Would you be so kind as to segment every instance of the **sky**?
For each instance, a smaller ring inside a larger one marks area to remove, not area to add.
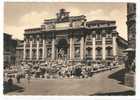
[[[28,28],[41,27],[39,26],[43,23],[44,19],[56,18],[56,13],[60,11],[58,10],[62,8],[66,9],[66,11],[70,12],[70,15],[74,16],[85,15],[87,19],[87,21],[96,20],[114,20],[116,21],[117,31],[118,31],[120,36],[127,40],[127,27],[126,23],[127,19],[127,7],[126,3],[71,3],[73,2],[69,3],[57,3],[39,2],[5,2],[4,5],[4,32],[12,35],[13,37],[14,38],[19,39],[23,39],[24,37],[24,29]]]

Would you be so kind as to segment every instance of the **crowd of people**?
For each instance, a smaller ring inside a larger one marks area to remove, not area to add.
[[[28,64],[24,65],[24,64],[21,66],[28,66],[28,70],[27,68],[24,72],[25,77],[28,77],[30,75],[31,78],[43,78],[50,79],[67,78],[86,78],[91,77],[96,73],[101,72],[106,70],[110,70],[116,67],[116,64],[115,63],[111,63],[111,64],[107,66],[107,65],[100,63],[95,63],[89,66],[88,65],[79,63],[71,65],[69,64],[60,63],[56,62],[49,62],[46,64],[38,64],[34,65],[32,64]]]
[[[14,77],[16,78],[18,83],[20,82],[20,78],[25,78],[29,79],[33,78],[34,79],[38,78],[51,79],[55,79],[72,78],[88,78],[94,76],[94,74],[108,70],[113,70],[111,69],[118,67],[115,65],[117,64],[113,62],[109,65],[103,64],[98,62],[90,65],[90,66],[86,64],[76,63],[78,64],[66,64],[62,62],[56,62],[52,61],[54,62],[42,63],[33,64],[31,63],[23,63],[19,65],[18,65],[16,70],[14,70],[14,75],[9,77]]]

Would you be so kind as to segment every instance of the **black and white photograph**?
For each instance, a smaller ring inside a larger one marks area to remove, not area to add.
[[[4,2],[4,15],[3,50],[3,95],[7,96],[20,95],[28,96],[29,95],[35,96],[39,95],[48,96],[135,96],[136,94],[136,22],[136,2]]]

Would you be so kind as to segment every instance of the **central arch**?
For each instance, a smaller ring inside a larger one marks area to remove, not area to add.
[[[59,39],[57,45],[56,43],[57,53],[58,58],[63,59],[64,59],[68,56],[67,55],[68,50],[67,52],[68,46],[68,44],[66,39]]]

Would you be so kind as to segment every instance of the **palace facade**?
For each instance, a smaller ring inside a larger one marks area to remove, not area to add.
[[[23,62],[31,62],[36,63],[40,62],[53,61],[60,59],[67,62],[74,62],[72,63],[89,61],[92,62],[96,62],[105,61],[109,63],[115,60],[118,61],[122,61],[122,55],[123,51],[127,48],[128,44],[126,40],[119,36],[119,34],[116,30],[116,23],[115,21],[103,20],[98,20],[88,21],[86,20],[86,16],[82,15],[78,16],[70,16],[68,12],[64,9],[60,9],[60,11],[56,14],[56,18],[44,20],[43,24],[39,27],[37,28],[25,29],[24,37],[24,41],[18,45],[17,50],[17,57],[18,61]]]

